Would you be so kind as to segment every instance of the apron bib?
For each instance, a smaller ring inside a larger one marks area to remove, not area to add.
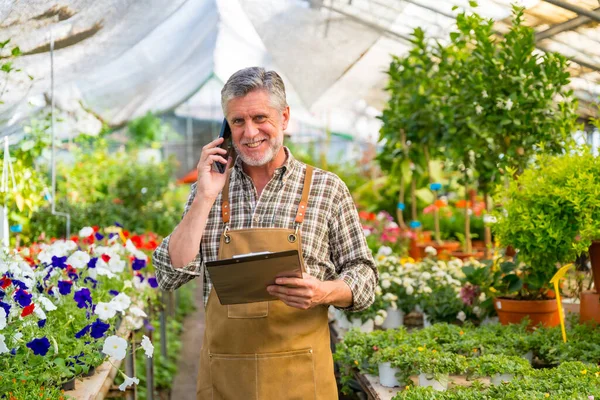
[[[237,305],[221,305],[213,288],[210,293],[205,312],[206,326],[200,361],[197,389],[197,400],[310,400],[329,400],[338,398],[333,362],[330,346],[327,306],[322,305],[309,310],[302,310],[291,307],[279,300]],[[218,259],[226,259],[238,254],[267,251],[275,252],[297,250],[302,258],[300,227],[306,211],[313,169],[307,165],[302,196],[296,217],[296,229],[260,228],[229,230],[229,174],[224,187],[222,198],[222,214],[225,230],[220,240]]]

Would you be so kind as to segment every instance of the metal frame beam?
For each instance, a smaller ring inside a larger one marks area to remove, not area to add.
[[[550,38],[562,32],[573,30],[593,20],[587,16],[582,15],[558,24],[554,25],[543,31],[536,33],[535,36],[536,41],[540,41],[544,39]],[[597,8],[592,11],[596,12],[600,11],[600,7]]]
[[[588,17],[593,20],[600,22],[600,13],[593,10],[586,9],[568,2],[561,0],[543,0],[546,2],[562,8],[574,12],[580,16],[584,16]]]

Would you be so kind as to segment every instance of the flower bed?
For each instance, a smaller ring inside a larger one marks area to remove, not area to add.
[[[406,393],[399,394],[397,398],[423,399],[432,397],[431,389],[420,388],[415,391],[420,397],[410,397],[416,374],[424,374],[433,379],[443,381],[449,375],[462,375],[471,379],[505,374],[512,375],[510,384],[503,383],[498,386],[486,388],[487,397],[478,392],[489,386],[481,381],[472,381],[473,390],[457,388],[439,398],[537,398],[536,394],[548,393],[556,398],[575,398],[568,394],[595,395],[600,394],[600,329],[595,325],[579,325],[572,321],[568,333],[569,342],[563,343],[560,328],[539,328],[532,332],[526,331],[527,324],[505,326],[497,324],[475,327],[470,324],[459,326],[440,323],[428,328],[410,333],[404,328],[374,332],[367,335],[352,329],[336,347],[335,360],[339,363],[342,374],[342,383],[346,392],[354,370],[377,376],[380,363],[390,363],[391,367],[397,368],[396,377],[400,385],[407,385]],[[526,360],[529,353],[535,367],[545,367],[543,372],[532,368]],[[521,397],[510,397],[519,390],[532,394]],[[585,386],[588,391],[580,391]],[[543,382],[535,385],[536,380]]]
[[[0,393],[19,399],[36,392],[49,399],[60,398],[61,394],[56,388],[75,377],[83,375],[106,360],[107,356],[121,361],[125,356],[128,341],[115,335],[120,324],[131,330],[142,328],[146,313],[140,308],[157,298],[156,283],[148,264],[148,256],[142,249],[151,250],[152,237],[128,237],[128,233],[117,225],[102,230],[89,227],[81,229],[79,236],[66,240],[56,240],[49,244],[42,243],[10,253],[1,253],[0,264]],[[152,356],[153,346],[146,337],[140,344],[148,357]],[[136,377],[125,377],[121,390],[138,381]]]

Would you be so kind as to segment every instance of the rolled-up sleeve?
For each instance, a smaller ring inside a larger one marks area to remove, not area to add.
[[[199,248],[195,258],[183,268],[174,268],[171,262],[171,258],[169,254],[169,243],[171,235],[168,235],[155,250],[152,256],[153,265],[155,269],[157,282],[159,286],[162,290],[171,291],[175,290],[196,277],[203,275],[203,264],[202,255]],[[193,202],[196,192],[196,184],[193,183],[190,194],[183,213],[182,218],[186,215]]]
[[[378,280],[378,272],[371,252],[368,247],[355,205],[349,191],[344,183],[340,181],[340,188],[338,192],[339,200],[336,209],[329,222],[329,229],[330,247],[333,261],[336,266],[336,270],[339,279],[343,280],[351,289],[353,296],[353,304],[349,307],[341,309],[351,311],[360,311],[369,307],[374,301],[376,288]]]

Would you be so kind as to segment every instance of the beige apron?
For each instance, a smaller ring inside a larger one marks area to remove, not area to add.
[[[221,305],[213,288],[210,293],[206,309],[206,328],[201,354],[197,388],[197,400],[280,400],[289,399],[306,400],[310,399],[327,400],[338,398],[330,344],[330,336],[326,306],[319,306],[309,310],[302,310],[291,307],[278,300],[265,302],[225,306]],[[225,229],[220,241],[218,259],[230,258],[234,255],[252,252],[297,250],[301,254],[300,226],[303,220],[308,201],[313,169],[307,166],[302,195],[296,218],[296,229],[260,228],[229,231],[229,175],[224,186],[222,198],[222,213]]]

